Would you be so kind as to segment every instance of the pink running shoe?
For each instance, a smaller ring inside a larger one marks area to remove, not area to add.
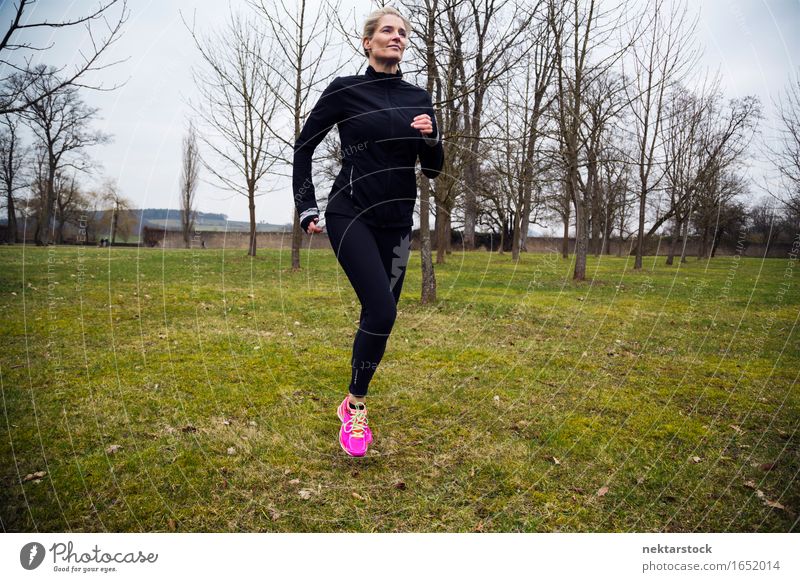
[[[342,423],[339,433],[339,441],[342,448],[348,455],[357,457],[364,456],[367,450],[369,444],[373,439],[371,430],[368,425],[367,412],[366,405],[362,403],[356,403],[357,409],[353,410],[348,406],[349,398],[347,395],[337,409],[337,415]]]

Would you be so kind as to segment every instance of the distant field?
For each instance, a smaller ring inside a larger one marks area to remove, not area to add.
[[[367,399],[376,440],[365,459],[348,459],[338,445],[335,409],[347,390],[350,351],[359,313],[356,296],[330,250],[302,250],[303,270],[290,272],[290,250],[261,249],[254,260],[241,251],[14,246],[0,248],[2,436],[0,440],[0,519],[4,531],[569,531],[785,532],[798,530],[800,451],[800,333],[800,266],[787,260],[727,257],[667,267],[661,258],[646,257],[644,272],[632,272],[632,258],[589,258],[590,285],[571,282],[571,262],[549,254],[524,255],[516,265],[508,254],[455,252],[437,268],[438,304],[420,305],[419,253],[412,255],[397,322]]]

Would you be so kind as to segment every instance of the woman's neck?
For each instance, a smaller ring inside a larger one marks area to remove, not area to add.
[[[376,72],[380,72],[390,74],[397,74],[398,64],[399,63],[395,62],[389,63],[385,61],[380,61],[376,59],[370,59],[370,64]]]

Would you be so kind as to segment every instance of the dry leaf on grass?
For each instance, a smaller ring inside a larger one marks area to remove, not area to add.
[[[46,475],[46,471],[38,471],[31,474],[27,474],[23,479],[23,482],[25,482],[33,480],[38,480],[42,478]]]
[[[760,490],[756,490],[756,496],[761,499],[764,503],[766,505],[773,508],[785,510],[785,507],[781,503],[769,500],[764,493]]]

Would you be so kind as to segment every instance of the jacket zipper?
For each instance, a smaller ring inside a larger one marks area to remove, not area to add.
[[[352,200],[353,198],[353,187],[352,176],[353,170],[353,166],[351,163],[350,178],[350,196]]]
[[[394,135],[392,123],[393,122],[392,109],[393,107],[390,96],[390,89],[389,82],[383,81],[386,89],[386,100],[388,105],[389,120],[389,129],[390,137],[389,144],[393,143],[392,139]],[[391,169],[390,167],[386,167],[386,174],[384,191],[384,195],[388,196],[390,183]]]

